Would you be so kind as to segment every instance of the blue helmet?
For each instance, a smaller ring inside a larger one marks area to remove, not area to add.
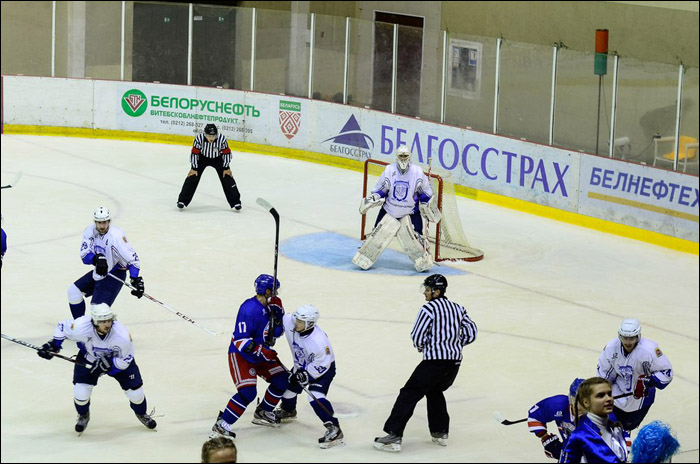
[[[273,290],[274,284],[276,280],[276,289],[279,289],[281,286],[280,282],[272,276],[267,274],[260,274],[256,279],[254,284],[256,293],[260,295],[265,295],[267,289]]]
[[[569,395],[569,396],[574,397],[576,396],[577,391],[579,387],[584,381],[584,379],[580,378],[576,378],[572,383],[570,386]]]

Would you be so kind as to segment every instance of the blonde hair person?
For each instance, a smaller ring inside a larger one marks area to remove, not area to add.
[[[613,406],[612,385],[608,380],[598,377],[593,377],[586,380],[579,386],[574,405],[574,414],[576,422],[576,427],[566,443],[560,457],[559,462],[564,463],[596,462],[609,463],[622,463],[627,461],[629,453],[629,435],[622,427],[613,413]],[[579,414],[581,405],[585,410],[585,414]]]
[[[203,444],[201,452],[201,463],[237,463],[237,449],[235,443],[231,439],[220,436],[209,440]]]

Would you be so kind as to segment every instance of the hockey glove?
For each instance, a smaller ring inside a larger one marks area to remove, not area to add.
[[[270,362],[274,362],[277,358],[277,352],[269,348],[268,348],[261,344],[259,344],[253,349],[252,354],[260,358],[264,361]]]
[[[280,325],[285,312],[280,297],[274,296],[269,298],[268,302],[268,306],[271,315],[276,325]]]
[[[131,278],[131,285],[135,288],[130,293],[138,298],[140,298],[144,295],[145,289],[144,283],[142,277],[138,276],[136,277]]]
[[[654,379],[645,375],[638,376],[633,395],[635,399],[639,399],[648,396],[651,388],[655,387]]]
[[[93,364],[90,370],[91,374],[95,374],[99,377],[110,371],[111,367],[110,360],[104,357],[99,357]]]
[[[53,339],[46,343],[45,343],[37,353],[42,358],[49,360],[53,359],[52,353],[57,353],[61,351],[62,340]]]
[[[562,448],[562,444],[558,436],[551,434],[547,434],[542,437],[541,440],[544,447],[544,453],[548,458],[559,459],[561,452]]]
[[[301,386],[304,387],[308,385],[310,380],[308,372],[302,369],[294,369],[290,374],[288,379],[290,383],[297,383]]]
[[[109,272],[107,258],[102,253],[98,253],[93,256],[92,263],[95,267],[96,273],[100,276],[106,276]]]

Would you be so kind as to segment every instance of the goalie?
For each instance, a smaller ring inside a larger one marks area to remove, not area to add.
[[[427,246],[427,231],[423,239],[423,218],[437,224],[440,220],[440,212],[432,199],[433,193],[429,179],[420,167],[411,163],[411,151],[404,144],[396,149],[396,163],[387,165],[371,194],[362,200],[359,210],[364,215],[370,208],[383,205],[377,217],[374,228],[362,246],[352,259],[353,263],[365,270],[371,267],[396,235],[405,253],[411,258],[417,271],[424,272],[430,269],[434,263]]]

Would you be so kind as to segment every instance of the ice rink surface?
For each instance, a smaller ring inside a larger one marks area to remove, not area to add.
[[[321,309],[319,325],[329,334],[337,359],[337,375],[329,393],[345,435],[346,445],[322,451],[316,443],[325,430],[304,397],[300,397],[298,421],[276,429],[252,425],[253,406],[235,424],[240,462],[545,462],[542,445],[522,424],[505,427],[492,419],[495,409],[511,420],[523,418],[534,403],[548,396],[566,393],[573,378],[594,376],[599,353],[624,317],[640,318],[644,337],[657,341],[674,366],[675,378],[668,388],[660,392],[644,423],[659,419],[673,426],[682,447],[674,462],[698,462],[698,329],[699,284],[698,257],[458,197],[461,220],[472,245],[485,251],[483,262],[449,264],[433,269],[450,275],[447,297],[464,305],[480,330],[476,342],[465,348],[462,369],[447,397],[451,421],[448,447],[437,447],[429,438],[424,401],[419,403],[405,433],[400,454],[381,453],[372,447],[399,391],[420,359],[408,336],[423,297],[419,287],[425,276],[414,272],[409,261],[385,263],[387,272],[332,267],[321,259],[304,259],[303,239],[316,233],[341,239],[325,241],[328,255],[346,254],[348,264],[358,243],[361,173],[264,155],[235,153],[231,166],[242,194],[243,210],[237,214],[229,209],[214,170],[206,170],[190,208],[180,212],[174,205],[189,166],[188,146],[89,139],[2,135],[2,185],[11,182],[20,169],[24,174],[15,188],[2,190],[2,211],[9,244],[2,273],[2,333],[40,346],[51,338],[57,321],[70,318],[66,289],[89,269],[78,258],[82,230],[91,223],[94,207],[107,205],[139,254],[147,293],[222,335],[209,335],[145,298],[137,300],[124,288],[113,307],[132,334],[149,407],[156,407],[157,433],[139,424],[117,382],[104,376],[93,392],[89,427],[80,438],[73,430],[76,416],[72,399],[72,365],[61,360],[45,361],[28,348],[2,340],[2,462],[199,462],[200,450],[218,414],[235,390],[226,365],[229,339],[239,304],[253,294],[252,284],[257,274],[273,272],[274,220],[254,202],[260,196],[274,205],[281,215],[280,295],[288,312],[308,302]],[[287,366],[292,360],[285,339],[275,345]],[[62,354],[76,353],[75,343],[66,342]]]

